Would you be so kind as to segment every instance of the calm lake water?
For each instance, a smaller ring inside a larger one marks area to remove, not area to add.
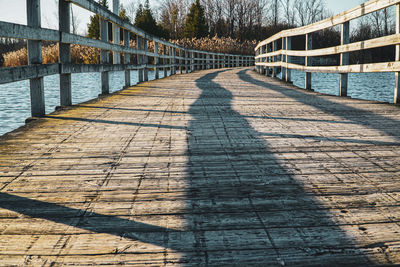
[[[12,83],[0,85],[0,135],[11,131],[23,125],[26,118],[30,117],[30,106],[29,81],[21,81]],[[366,74],[349,74],[349,87],[348,92],[349,96],[355,98],[388,102],[393,102],[394,73],[368,73]],[[100,82],[100,73],[83,73],[81,74],[72,74],[72,98],[73,104],[81,103],[96,98],[101,91]],[[331,74],[315,73],[312,77],[312,81],[313,89],[318,92],[334,95],[338,95],[339,78],[339,74]],[[59,103],[59,75],[44,76],[46,108],[46,113],[51,113]],[[124,85],[124,72],[110,72],[110,92],[114,92],[120,90]],[[299,71],[292,71],[292,78],[294,85],[304,88],[304,73]],[[137,71],[131,71],[131,85],[137,84]],[[149,71],[149,80],[154,80],[154,72]],[[160,70],[160,77],[163,77],[163,72]]]

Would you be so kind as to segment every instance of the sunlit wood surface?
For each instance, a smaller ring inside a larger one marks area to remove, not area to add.
[[[0,138],[0,265],[64,266],[73,265],[143,265],[164,266],[235,265],[240,266],[265,265],[308,266],[400,264],[400,106],[323,95],[290,86],[243,68],[201,71],[141,84],[104,98],[54,113]]]

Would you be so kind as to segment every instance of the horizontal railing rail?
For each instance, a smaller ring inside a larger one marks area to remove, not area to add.
[[[160,70],[164,71],[164,77],[168,76],[168,72],[173,75],[180,71],[180,73],[187,73],[198,70],[215,68],[253,66],[255,61],[254,56],[217,53],[191,49],[174,44],[150,34],[136,27],[119,17],[119,0],[113,0],[113,13],[93,0],[59,0],[59,30],[46,29],[41,27],[40,0],[26,0],[27,10],[27,25],[23,25],[0,21],[0,37],[5,38],[24,39],[28,40],[28,65],[24,66],[0,68],[0,84],[30,79],[31,111],[32,117],[39,117],[45,115],[45,103],[43,77],[56,74],[60,74],[60,106],[72,105],[71,73],[101,72],[101,94],[109,94],[109,71],[125,71],[125,86],[131,86],[131,70],[138,70],[138,82],[148,81],[148,73],[152,68],[155,72],[155,79],[160,78]],[[100,40],[89,38],[71,33],[70,26],[70,8],[73,3],[100,16]],[[100,49],[100,64],[73,64],[71,60],[71,44]],[[59,48],[59,58],[58,63],[50,64],[42,64],[42,41],[58,42]],[[113,37],[109,36],[108,23],[112,23],[112,33]],[[149,45],[152,41],[154,50],[149,52]],[[130,40],[135,40],[135,47],[131,47]],[[120,39],[121,30],[123,35],[123,45]]]
[[[354,8],[324,20],[306,26],[282,31],[266,39],[258,44],[255,49],[256,69],[260,73],[276,77],[280,67],[281,75],[281,79],[291,82],[291,70],[299,70],[305,72],[305,88],[312,90],[311,77],[312,72],[335,73],[340,73],[339,96],[347,96],[348,86],[348,73],[387,72],[395,72],[394,103],[400,103],[400,81],[399,77],[400,67],[400,0],[371,0]],[[394,34],[377,38],[356,42],[350,43],[350,22],[356,19],[392,6],[396,7],[396,29]],[[388,46],[396,46],[396,52],[394,61],[362,64],[350,64],[350,53],[374,48],[385,47]],[[325,48],[313,49],[312,44],[312,39],[313,33],[328,29],[335,26],[340,26],[341,35],[340,40],[340,45]],[[333,56],[340,55],[340,64],[333,66],[313,66],[313,57],[324,56]],[[305,35],[305,50],[292,50],[292,38]],[[294,57],[304,57],[304,65],[302,65]]]

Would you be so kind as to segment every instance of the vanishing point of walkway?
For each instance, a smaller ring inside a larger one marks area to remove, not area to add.
[[[0,138],[0,265],[64,266],[73,265],[146,265],[161,266],[236,265],[240,266],[293,265],[371,265],[400,263],[400,107],[392,105],[323,95],[298,89],[243,68],[203,71],[140,84],[105,98],[55,113]]]

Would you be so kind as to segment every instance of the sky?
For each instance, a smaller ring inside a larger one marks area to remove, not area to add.
[[[26,0],[0,0],[0,21],[4,21],[22,24],[26,24]],[[42,27],[57,29],[58,25],[56,18],[57,8],[55,4],[55,0],[41,0],[42,23]],[[335,14],[337,14],[354,7],[360,4],[361,0],[325,0],[328,8]],[[78,7],[74,6],[74,14],[78,17],[80,32],[82,33],[85,31],[87,23],[89,22],[89,17],[93,14],[83,9]],[[137,3],[139,0],[120,0],[120,4],[126,5],[131,2]],[[153,0],[150,3],[152,7],[158,6],[161,1]],[[109,0],[110,3],[113,0]]]

